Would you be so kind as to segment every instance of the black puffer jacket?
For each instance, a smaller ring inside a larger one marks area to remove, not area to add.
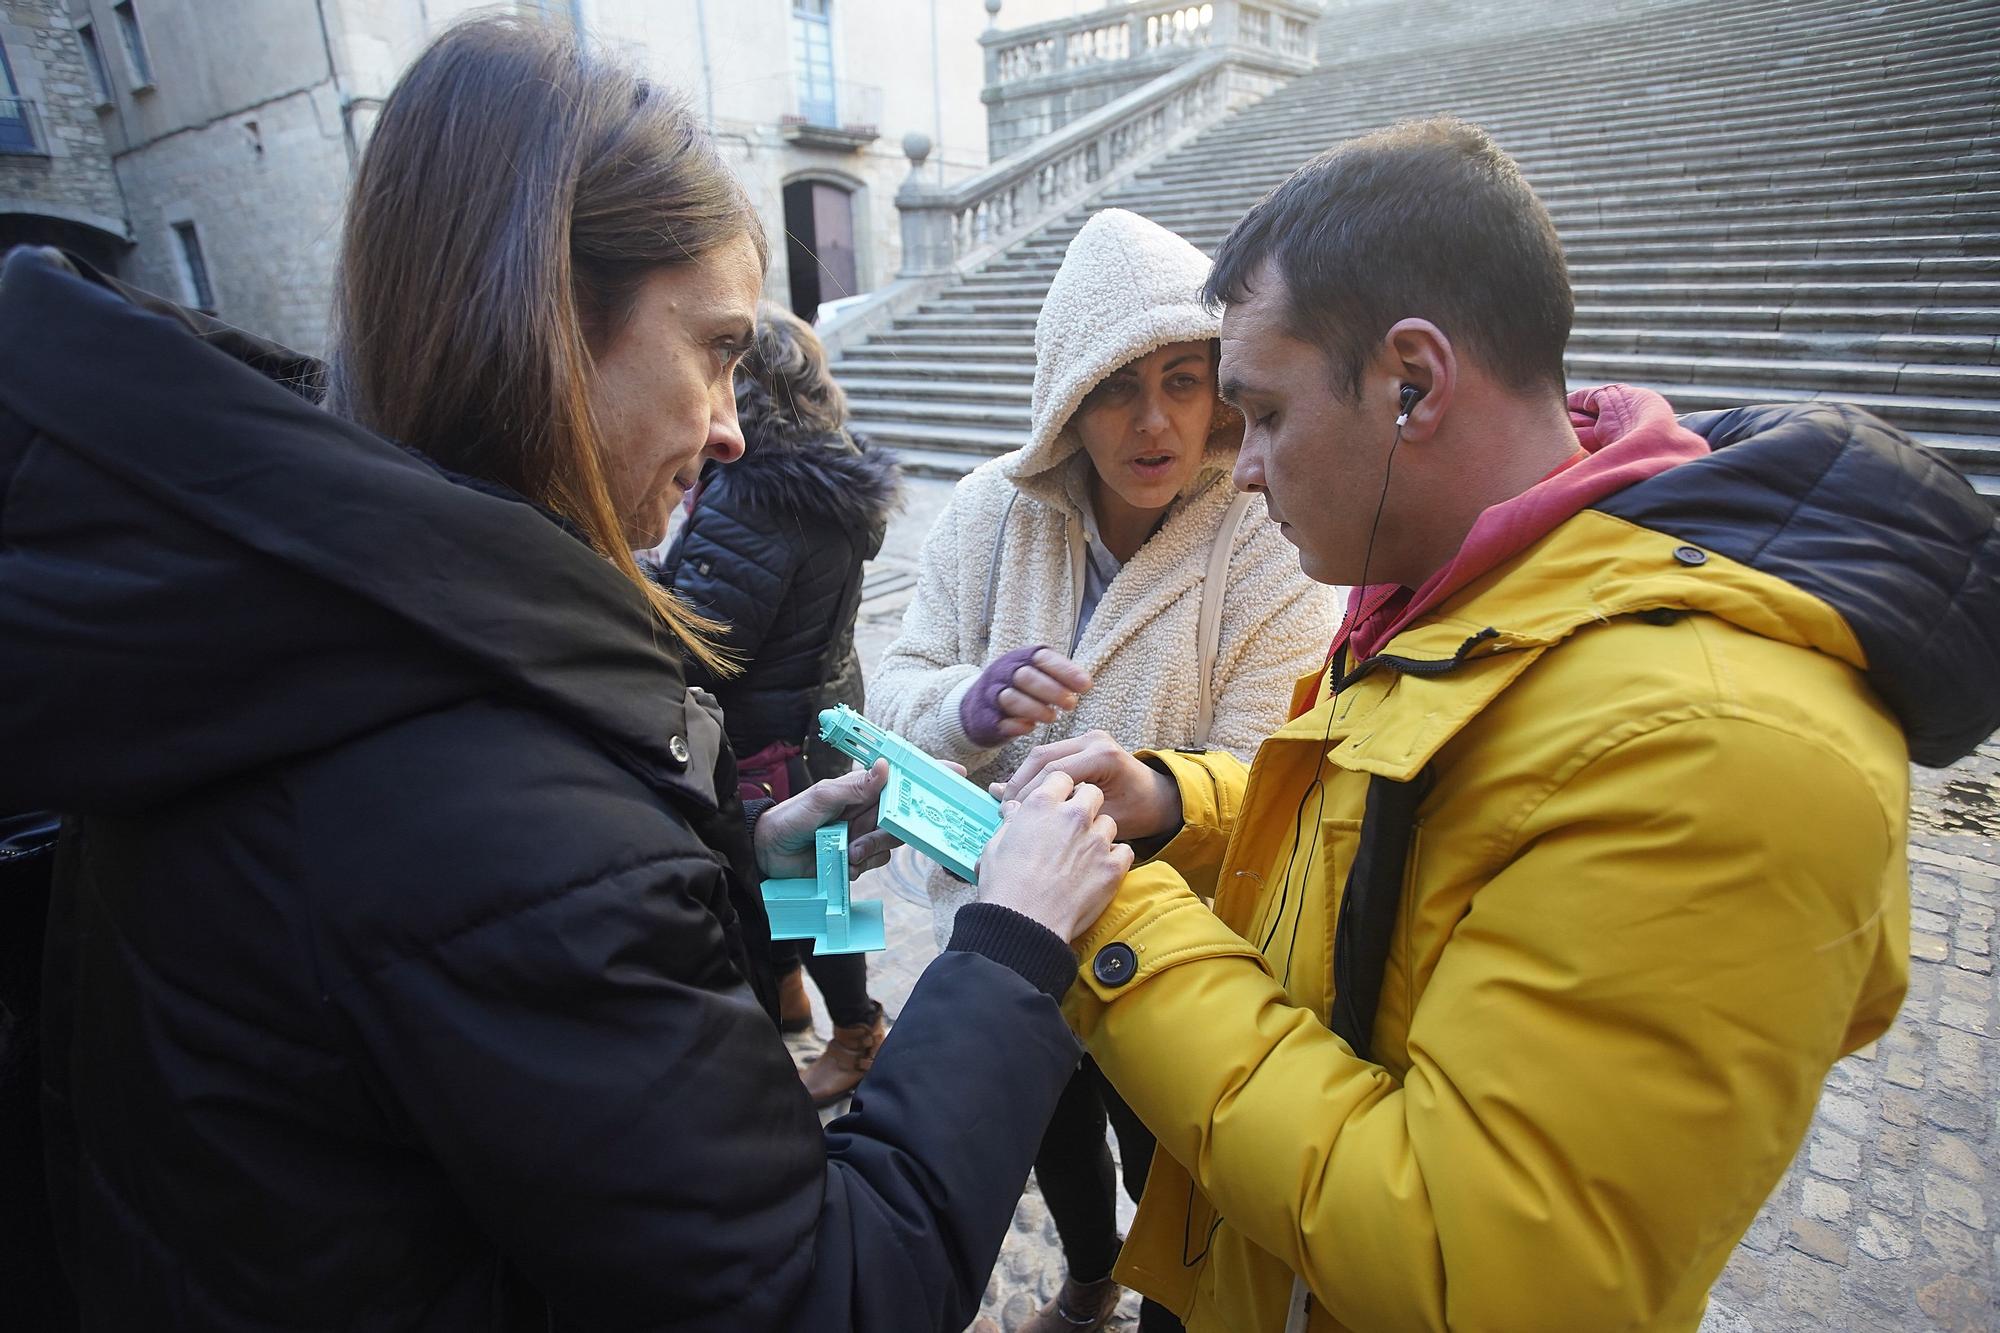
[[[787,430],[778,414],[766,411],[745,415],[746,455],[733,465],[710,465],[693,511],[669,550],[660,575],[694,606],[726,624],[725,644],[745,666],[740,675],[716,679],[691,662],[688,679],[713,691],[722,705],[729,735],[738,753],[749,754],[774,741],[809,741],[808,754],[815,772],[840,771],[846,763],[817,743],[815,720],[820,708],[842,702],[861,712],[865,700],[853,631],[865,561],[879,553],[898,490],[897,466],[886,453],[842,435],[828,437]]]
[[[823,1133],[755,985],[767,936],[730,756],[713,713],[685,688],[638,595],[610,566],[528,503],[467,484],[314,406],[176,324],[24,251],[0,277],[0,803],[68,812],[51,911],[44,1021],[44,1102],[57,1233],[91,1330],[958,1329],[972,1316],[1052,1103],[1077,1059],[1055,1001],[1075,962],[1053,934],[992,906],[920,980],[851,1114]]]

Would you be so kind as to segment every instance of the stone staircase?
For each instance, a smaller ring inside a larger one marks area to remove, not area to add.
[[[949,477],[1022,442],[1028,431],[1034,319],[1065,246],[1091,210],[1114,205],[1143,213],[1211,251],[1243,211],[1317,150],[1399,119],[1451,111],[1484,126],[1516,158],[1553,214],[1567,251],[1578,307],[1568,363],[1573,385],[1624,381],[1660,389],[1681,410],[1826,397],[1853,402],[1903,427],[1946,454],[2000,505],[2000,0],[1705,0],[1701,3],[1414,0],[1334,9],[1319,29],[1321,67],[1224,121],[1085,207],[1047,225],[838,359],[858,429],[902,451],[911,472]],[[1485,22],[1455,23],[1470,8]]]

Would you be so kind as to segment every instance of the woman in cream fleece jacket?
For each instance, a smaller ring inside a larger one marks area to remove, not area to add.
[[[1309,580],[1258,495],[1240,501],[1230,482],[1242,421],[1216,398],[1216,343],[1221,319],[1197,298],[1210,262],[1188,242],[1133,213],[1110,209],[1094,215],[1071,243],[1038,319],[1031,435],[1024,448],[981,466],[961,481],[923,546],[919,588],[870,685],[869,715],[931,753],[961,762],[977,783],[1005,780],[1034,745],[1101,728],[1126,747],[1225,748],[1246,759],[1286,717],[1293,680],[1321,665],[1340,616],[1337,592]],[[999,736],[968,701],[999,693],[991,666],[1004,657],[1019,662],[1038,644],[1059,655],[1057,673],[1075,692],[1024,735]],[[1081,1259],[1060,1201],[1074,1181],[1052,1180],[1047,1161],[1036,1166],[1063,1237],[1074,1281],[1063,1293],[1067,1328],[1117,1296],[1103,1267]],[[1043,1154],[1085,1108],[1095,1112],[1096,1149],[1104,1150],[1104,1088],[1085,1069],[1059,1109]],[[1220,614],[1207,681],[1201,679],[1204,586],[1218,539],[1228,542],[1225,586],[1207,589]],[[940,939],[974,889],[933,867],[929,882]],[[1139,1154],[1120,1123],[1129,1188],[1143,1180],[1151,1143]],[[1201,734],[1205,698],[1213,717]]]

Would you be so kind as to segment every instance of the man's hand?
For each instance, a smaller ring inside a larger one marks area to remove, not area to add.
[[[983,852],[978,865],[979,898],[1030,917],[1070,942],[1087,929],[1110,903],[1116,888],[1134,861],[1130,846],[1118,842],[1118,828],[1102,811],[1103,795],[1092,785],[1075,783],[1056,771],[1026,791],[1022,799],[1003,804],[1003,826]]]
[[[816,873],[815,833],[818,828],[842,819],[848,824],[850,877],[886,863],[899,840],[877,827],[879,800],[888,780],[888,761],[879,759],[870,769],[853,771],[838,778],[822,781],[767,810],[756,822],[753,839],[758,868],[766,878],[809,878]]]
[[[1018,800],[1046,774],[1060,773],[1077,783],[1091,784],[1102,792],[1102,811],[1116,823],[1121,838],[1131,841],[1168,835],[1181,828],[1182,814],[1179,788],[1172,778],[1137,759],[1103,731],[1095,730],[1035,748],[1004,788],[994,783],[994,794],[1004,801]]]

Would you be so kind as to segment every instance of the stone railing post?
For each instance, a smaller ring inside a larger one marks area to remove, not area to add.
[[[902,243],[902,261],[898,276],[908,278],[926,277],[951,272],[955,257],[955,208],[948,193],[926,185],[921,178],[922,168],[933,148],[931,140],[919,131],[905,135],[902,144],[911,171],[896,196]]]

